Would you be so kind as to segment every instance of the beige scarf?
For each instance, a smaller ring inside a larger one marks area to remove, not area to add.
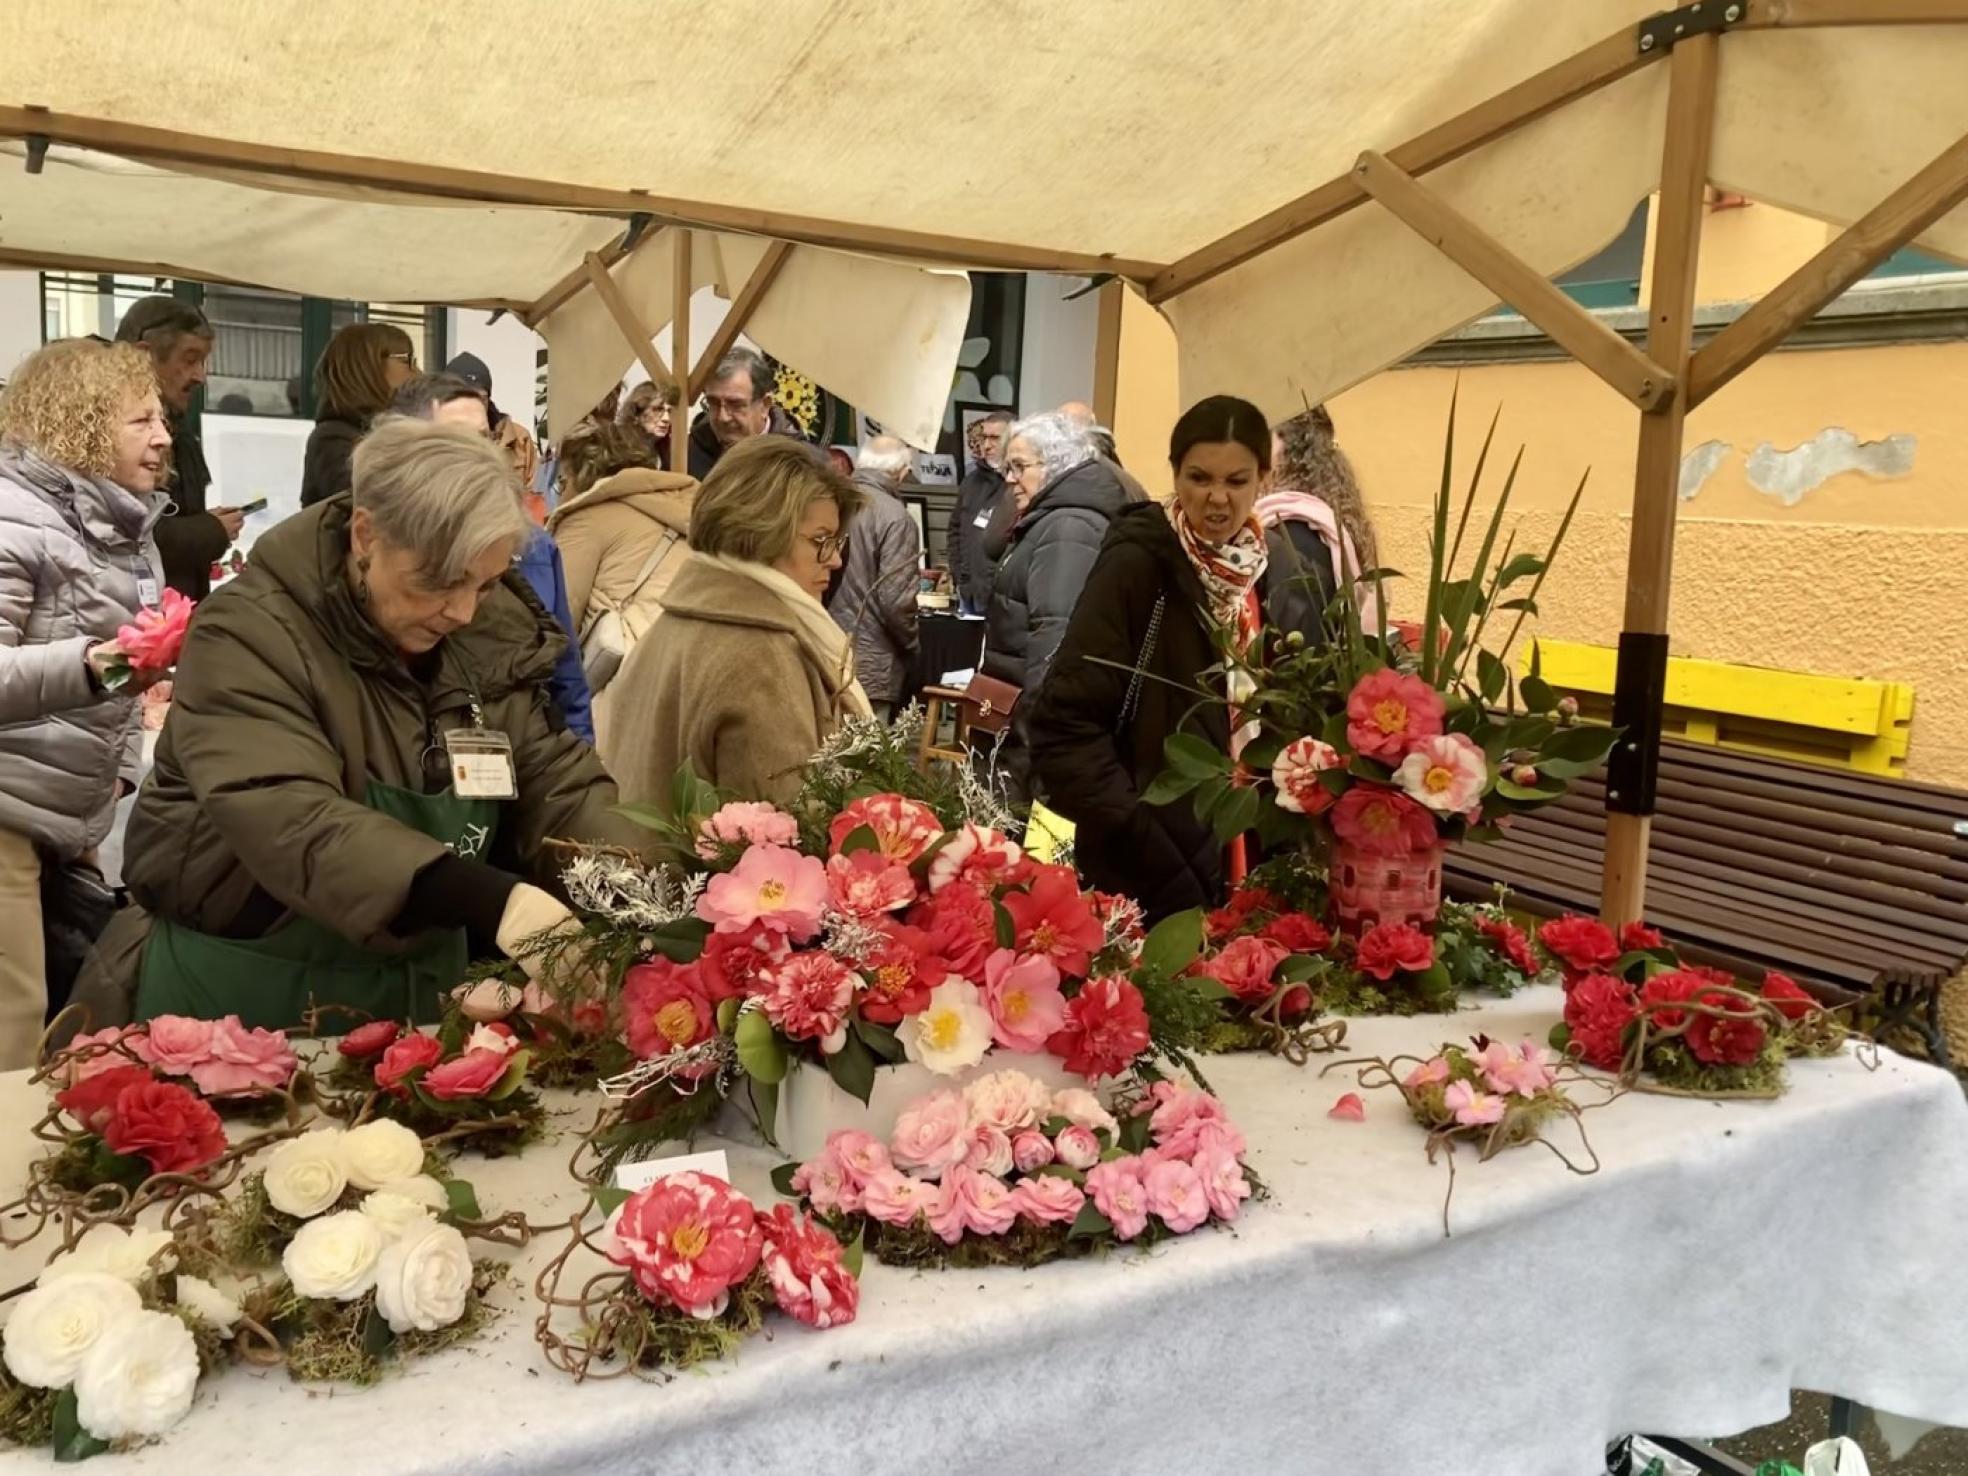
[[[838,714],[866,717],[873,715],[870,703],[854,674],[853,648],[849,638],[817,599],[780,571],[755,561],[734,559],[699,551],[693,556],[717,569],[750,580],[771,593],[794,618],[798,643],[808,660],[822,673]]]

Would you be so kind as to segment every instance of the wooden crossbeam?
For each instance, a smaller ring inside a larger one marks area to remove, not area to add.
[[[585,257],[584,268],[589,283],[644,367],[651,381],[661,384],[671,379],[670,371],[653,342],[652,336],[625,298],[599,253],[591,252]],[[678,232],[680,236],[687,237],[688,232]]]
[[[1144,281],[1163,269],[1163,263],[955,236],[670,197],[641,191],[567,184],[482,171],[244,142],[25,107],[0,106],[0,137],[44,136],[51,141],[152,163],[248,170],[293,178],[489,204],[506,204],[615,215],[647,214],[664,223],[685,224],[948,265],[1086,275],[1109,271]]]
[[[1675,390],[1675,375],[1645,355],[1488,234],[1380,154],[1370,151],[1362,155],[1354,173],[1365,190],[1390,212],[1544,332],[1599,378],[1643,410],[1653,411]]]
[[[1736,29],[1753,29],[1950,24],[1968,24],[1968,0],[1748,0],[1748,13]]]
[[[683,403],[689,405],[694,403],[718,363],[730,349],[749,321],[754,311],[781,271],[792,249],[790,242],[774,242],[758,263],[733,301],[722,323],[708,342],[698,363],[689,376],[689,383],[683,395]]]
[[[1964,136],[1756,303],[1694,356],[1690,366],[1686,394],[1689,409],[1701,403],[1865,276],[1881,262],[1968,199],[1968,136]]]
[[[611,268],[629,253],[624,244],[628,238],[626,231],[623,236],[587,255],[580,264],[566,274],[538,299],[517,315],[529,328],[537,328],[540,323],[580,291],[590,285],[589,260],[598,260],[604,268]],[[644,240],[658,232],[644,232]]]

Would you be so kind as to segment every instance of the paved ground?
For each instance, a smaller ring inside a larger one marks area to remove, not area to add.
[[[1791,1418],[1781,1424],[1771,1425],[1719,1443],[1729,1454],[1752,1465],[1779,1458],[1797,1465],[1808,1447],[1828,1433],[1829,1401],[1822,1395],[1794,1393]],[[1928,1435],[1903,1462],[1888,1466],[1886,1448],[1868,1416],[1863,1418],[1855,1436],[1866,1454],[1874,1476],[1968,1476],[1968,1430],[1941,1430]]]

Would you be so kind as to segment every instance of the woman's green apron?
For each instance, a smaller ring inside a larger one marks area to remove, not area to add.
[[[134,1013],[139,1022],[169,1013],[212,1019],[235,1013],[245,1026],[278,1029],[299,1026],[312,1006],[339,1005],[372,1017],[431,1022],[439,1017],[446,993],[462,980],[470,957],[464,929],[429,932],[413,941],[405,951],[387,954],[368,950],[312,918],[296,915],[261,940],[235,940],[208,935],[156,917],[143,960]],[[366,806],[444,844],[467,859],[482,859],[489,848],[499,820],[499,800],[459,797],[451,789],[428,795],[370,782]]]

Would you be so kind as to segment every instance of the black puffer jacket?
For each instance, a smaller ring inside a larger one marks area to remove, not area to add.
[[[1186,797],[1168,806],[1146,806],[1139,796],[1164,768],[1164,741],[1182,727],[1228,750],[1227,710],[1218,703],[1201,703],[1200,675],[1216,661],[1202,586],[1159,505],[1131,505],[1115,517],[1047,677],[1027,715],[1032,771],[1048,805],[1075,823],[1077,862],[1093,886],[1139,899],[1152,921],[1188,908],[1219,904],[1224,882],[1220,847]],[[1137,683],[1130,673],[1138,666],[1146,674]]]
[[[367,430],[367,424],[331,415],[323,415],[317,422],[306,443],[301,493],[301,507],[309,507],[350,490],[352,485],[352,457],[355,447]]]

